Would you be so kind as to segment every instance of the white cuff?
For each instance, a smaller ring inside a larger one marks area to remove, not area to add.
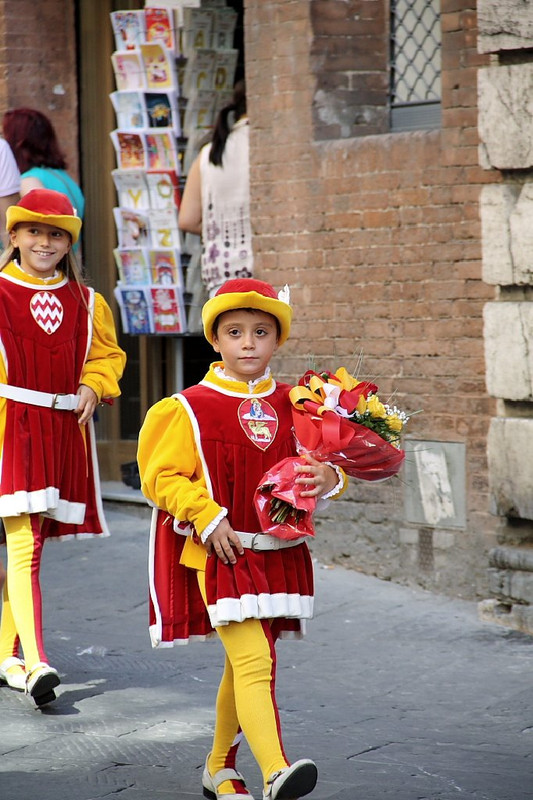
[[[335,470],[338,478],[338,481],[334,488],[329,492],[319,499],[326,500],[330,499],[340,492],[343,488],[345,484],[345,476],[343,472],[339,466],[332,464],[328,462],[324,462],[326,463]]]
[[[338,478],[338,482],[332,490],[318,499],[316,506],[316,511],[320,511],[328,506],[329,500],[336,496],[344,487],[345,483],[345,476],[342,470],[336,465],[332,464],[329,462],[324,462],[326,463],[335,470]]]
[[[213,519],[203,531],[200,537],[202,543],[204,544],[209,536],[215,529],[223,518],[227,517],[228,511],[226,508],[222,508],[218,515]]]

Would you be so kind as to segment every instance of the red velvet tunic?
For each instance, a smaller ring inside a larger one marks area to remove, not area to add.
[[[235,565],[225,565],[216,557],[208,558],[206,564],[206,586],[210,620],[203,614],[194,572],[179,563],[184,538],[174,532],[167,513],[160,512],[152,532],[156,600],[151,609],[152,627],[159,614],[162,642],[184,641],[194,636],[207,634],[214,627],[247,618],[279,618],[282,630],[295,631],[301,629],[299,620],[312,616],[313,579],[311,558],[306,543],[280,550],[254,552],[247,548]],[[234,530],[255,533],[261,531],[253,505],[254,492],[265,471],[284,458],[296,455],[287,385],[281,383],[268,395],[230,394],[212,383],[189,388],[176,397],[188,413],[194,433],[196,445],[202,459],[209,494],[219,506],[228,509],[228,520]]]
[[[48,519],[45,527],[46,535],[61,535],[102,532],[99,504],[92,479],[94,454],[91,435],[86,438],[74,412],[49,409],[7,399],[3,436],[0,481],[0,517],[11,516],[21,513],[43,513]],[[90,308],[94,301],[94,293],[85,287],[80,288],[66,280],[50,285],[34,285],[18,281],[0,272],[0,345],[7,375],[7,382],[11,385],[50,393],[76,393],[91,341],[92,331]]]

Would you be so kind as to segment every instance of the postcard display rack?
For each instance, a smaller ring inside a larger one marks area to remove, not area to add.
[[[201,331],[201,306],[205,298],[200,271],[200,237],[180,234],[177,221],[180,198],[188,170],[219,111],[231,98],[238,53],[232,46],[237,13],[222,0],[176,0],[163,7],[153,7],[146,4],[144,9],[112,12],[111,17],[116,49],[111,58],[117,87],[110,97],[116,116],[116,128],[111,134],[117,165],[112,174],[117,194],[117,206],[113,209],[118,243],[113,252],[119,276],[115,291],[124,332],[132,334],[172,335],[179,342],[181,335]]]

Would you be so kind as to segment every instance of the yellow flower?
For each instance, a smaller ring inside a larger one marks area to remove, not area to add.
[[[362,415],[363,414],[367,411],[367,401],[363,394],[361,395],[358,401],[356,408],[357,412]]]
[[[391,414],[387,419],[388,425],[391,430],[397,432],[401,432],[403,427],[403,423],[401,419],[395,414]]]
[[[379,399],[377,395],[372,395],[367,398],[367,410],[373,417],[380,418],[385,418],[387,415],[386,409]]]
[[[344,367],[341,367],[336,370],[335,375],[344,390],[350,391],[356,387],[360,382],[350,375]]]

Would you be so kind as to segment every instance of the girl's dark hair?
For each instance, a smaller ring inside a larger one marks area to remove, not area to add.
[[[4,137],[10,146],[21,174],[34,167],[49,167],[57,169],[66,169],[67,165],[64,154],[60,148],[53,125],[47,117],[40,111],[28,108],[18,108],[6,112],[3,118],[3,129]]]
[[[233,114],[233,121],[236,121],[246,114],[247,109],[246,102],[246,95],[245,80],[240,80],[235,85],[233,91],[233,97],[231,102],[220,110],[214,127],[210,152],[209,157],[209,161],[216,166],[222,166],[222,159],[227,139],[231,129],[229,118],[230,114]]]

